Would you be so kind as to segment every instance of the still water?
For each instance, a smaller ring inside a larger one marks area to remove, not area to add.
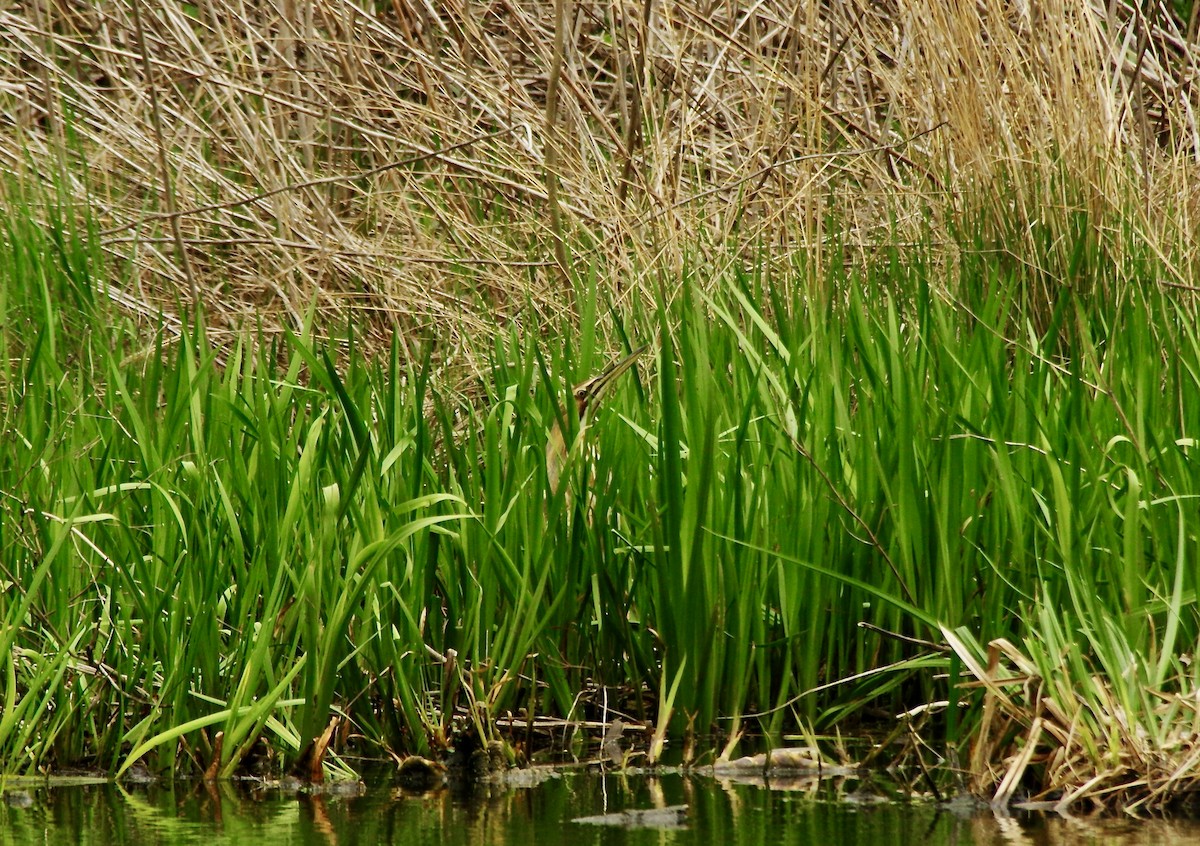
[[[583,846],[587,844],[878,844],[885,846],[929,846],[979,844],[1200,844],[1200,825],[1197,821],[1069,818],[1052,815],[998,816],[986,810],[941,806],[928,802],[882,803],[851,792],[831,802],[826,788],[812,785],[783,790],[697,777],[566,773],[536,784],[412,794],[381,780],[355,794],[303,795],[278,791],[251,791],[234,784],[186,784],[135,786],[95,783],[69,786],[6,782],[0,812],[0,845],[43,844],[218,844],[352,846],[356,844],[512,844],[516,846]],[[640,810],[687,806],[683,821],[674,811],[643,816]],[[598,817],[621,825],[577,822],[580,817]]]

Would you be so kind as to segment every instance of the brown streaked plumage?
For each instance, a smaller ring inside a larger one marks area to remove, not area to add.
[[[586,428],[591,412],[620,376],[632,367],[638,358],[649,346],[642,346],[612,364],[600,373],[576,385],[573,394],[580,435]],[[556,418],[546,446],[546,461],[549,484],[552,492],[557,491],[562,469],[568,456],[568,450],[560,420]]]

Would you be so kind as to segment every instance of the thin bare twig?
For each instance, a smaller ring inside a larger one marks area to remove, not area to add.
[[[200,290],[192,268],[175,211],[176,201],[174,182],[168,164],[166,147],[163,135],[161,112],[153,70],[146,43],[144,28],[140,12],[141,0],[131,0],[132,13],[151,106],[151,121],[156,144],[159,170],[163,184],[164,196],[170,217],[176,252],[191,290],[192,309],[199,310],[201,306]]]

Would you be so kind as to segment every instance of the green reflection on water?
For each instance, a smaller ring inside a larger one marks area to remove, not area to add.
[[[4,804],[0,804],[0,844],[16,846],[51,843],[108,844],[251,844],[261,846],[272,844],[511,844],[515,846],[583,846],[587,844],[882,844],[886,846],[938,846],[948,844],[1200,843],[1200,825],[1193,821],[1089,821],[1054,817],[998,818],[989,813],[959,814],[928,804],[856,804],[821,801],[819,794],[720,783],[701,778],[568,774],[529,788],[479,788],[469,795],[446,791],[417,797],[385,784],[372,787],[358,795],[303,796],[275,791],[248,791],[236,785],[174,784],[132,788],[109,784],[75,786],[7,785]],[[690,808],[686,829],[627,829],[574,823],[576,817],[682,804]]]

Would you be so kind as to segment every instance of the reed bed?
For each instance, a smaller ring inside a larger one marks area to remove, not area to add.
[[[12,771],[90,764],[118,773],[140,759],[167,773],[236,774],[260,759],[292,761],[332,724],[332,754],[438,749],[466,726],[492,737],[498,724],[544,717],[645,720],[668,739],[695,732],[851,727],[880,707],[895,712],[951,707],[923,729],[954,745],[974,740],[972,774],[1076,799],[1104,766],[1166,801],[1194,783],[1196,567],[1194,439],[1200,407],[1200,351],[1192,309],[1171,291],[1132,288],[1119,303],[1064,289],[1045,332],[1023,332],[1022,284],[994,251],[980,251],[963,270],[991,280],[991,294],[972,308],[931,295],[930,266],[907,246],[871,276],[846,280],[843,297],[795,296],[784,302],[766,275],[731,274],[718,296],[686,287],[674,304],[615,315],[627,344],[651,340],[655,355],[619,387],[572,446],[557,490],[548,483],[545,443],[571,383],[603,362],[601,338],[562,329],[565,346],[514,333],[491,349],[486,401],[468,405],[436,383],[429,360],[369,359],[347,338],[338,368],[328,347],[306,335],[218,350],[195,322],[170,347],[114,315],[85,233],[46,235],[28,218],[9,221],[3,255],[4,309],[3,594],[6,683],[0,750]],[[594,285],[578,292],[586,308],[599,308]],[[1017,755],[1025,781],[1003,780]]]
[[[884,243],[932,243],[954,280],[960,216],[984,210],[1018,257],[1046,232],[1065,236],[1082,208],[1112,255],[1144,243],[1161,257],[1167,283],[1192,284],[1198,250],[1195,169],[1200,147],[1194,84],[1196,19],[1164,6],[1065,0],[1008,7],[933,2],[761,3],[548,2],[228,3],[37,2],[0,8],[0,170],[60,184],[78,201],[88,197],[105,253],[133,267],[109,292],[126,310],[179,316],[189,303],[204,302],[214,338],[249,321],[299,331],[314,303],[321,334],[337,334],[351,313],[372,346],[387,348],[395,328],[410,348],[436,336],[446,359],[471,347],[463,341],[518,326],[531,330],[573,311],[573,279],[595,271],[609,297],[653,305],[656,274],[707,264],[701,286],[754,256],[783,268],[800,252],[813,284],[835,260],[865,269]]]
[[[538,717],[650,725],[649,757],[696,734],[843,730],[907,720],[967,768],[971,790],[996,800],[1165,806],[1196,790],[1196,446],[1200,361],[1196,324],[1195,16],[1066,2],[999,10],[938,4],[626,4],[156,5],[81,2],[0,9],[4,231],[0,257],[0,493],[0,654],[6,660],[0,758],[9,772],[83,766],[216,776],[293,767],[349,773],[351,755],[439,751],[465,732],[527,744]],[[569,409],[571,386],[644,343],[651,346],[579,433]],[[566,466],[546,468],[553,428],[566,428]]]

